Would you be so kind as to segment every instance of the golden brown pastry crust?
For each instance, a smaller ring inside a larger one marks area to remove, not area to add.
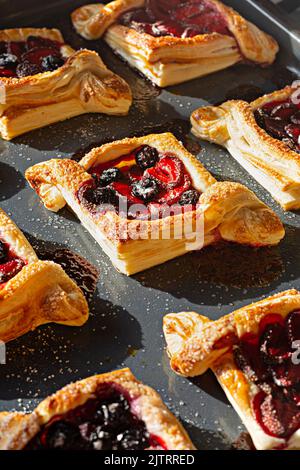
[[[169,36],[157,37],[141,33],[117,23],[118,17],[127,11],[144,5],[144,1],[117,0],[106,5],[96,4],[86,5],[74,11],[72,15],[73,24],[78,33],[87,39],[97,39],[105,33],[104,39],[115,51],[159,86],[167,86],[211,73],[217,70],[221,70],[245,59],[262,64],[269,64],[274,61],[278,48],[276,41],[240,16],[237,12],[216,0],[210,0],[227,20],[228,27],[233,36],[224,35],[217,33],[198,35],[191,38],[178,38]]]
[[[60,50],[66,61],[64,65],[52,72],[46,72],[21,78],[0,78],[0,136],[4,139],[9,140],[16,136],[35,129],[85,113],[103,113],[117,115],[126,115],[132,102],[132,95],[129,87],[125,81],[113,73],[106,67],[97,53],[89,50],[74,51],[69,45],[63,45]],[[0,40],[8,40],[21,41],[32,35],[39,35],[46,38],[63,42],[62,34],[57,30],[25,28],[0,31]]]
[[[111,259],[116,268],[126,274],[130,275],[161,263],[195,249],[188,246],[188,241],[192,242],[191,236],[194,234],[200,219],[204,222],[204,239],[198,248],[220,239],[257,246],[278,244],[284,235],[284,229],[278,217],[249,190],[240,184],[227,182],[218,183],[203,167],[200,162],[183,147],[172,134],[167,133],[130,139],[114,142],[93,150],[79,164],[71,160],[61,160],[57,159],[35,165],[26,171],[26,177],[31,187],[35,190],[49,210],[58,211],[67,203],[77,215]],[[142,145],[150,145],[162,152],[170,152],[182,160],[193,181],[193,186],[202,193],[198,207],[195,211],[151,221],[126,220],[113,211],[94,216],[78,201],[77,192],[82,183],[92,180],[90,174],[85,171],[102,162],[113,160],[128,153]],[[186,221],[189,221],[190,232],[179,238],[173,235],[187,226]],[[142,233],[143,237],[138,239],[132,238],[131,233]],[[150,237],[155,232],[156,238]]]
[[[300,209],[300,155],[289,147],[283,142],[272,137],[256,123],[254,115],[255,110],[270,102],[288,99],[296,90],[292,87],[287,87],[283,89],[264,96],[249,104],[243,101],[228,101],[217,107],[210,106],[197,109],[191,116],[192,132],[199,137],[224,146],[271,194],[281,205],[285,210]]]
[[[0,238],[8,243],[12,249],[26,264],[17,275],[5,283],[0,284],[0,340],[6,342],[10,341],[45,323],[53,322],[73,326],[81,326],[88,320],[88,305],[79,287],[69,278],[61,267],[55,263],[48,261],[40,261],[29,243],[18,228],[0,208]]]
[[[161,438],[166,445],[168,450],[191,450],[195,449],[191,441],[182,426],[164,404],[157,392],[137,380],[128,368],[114,372],[93,376],[69,385],[42,401],[34,411],[28,415],[20,413],[0,413],[0,450],[22,450],[26,445],[39,431],[41,427],[49,422],[54,416],[63,414],[83,404],[89,399],[94,397],[99,385],[112,382],[121,386],[129,395],[134,402],[134,411],[140,419],[144,421],[149,432]]]
[[[260,322],[264,316],[271,314],[278,314],[285,318],[291,312],[300,308],[300,292],[292,288],[291,290],[274,295],[261,301],[244,307],[215,321],[211,321],[206,317],[193,312],[184,312],[177,314],[165,315],[163,328],[172,369],[177,373],[185,376],[192,377],[203,374],[208,368],[212,369],[230,401],[240,416],[249,431],[257,449],[261,450],[277,448],[287,443],[284,439],[274,438],[266,434],[256,421],[252,411],[251,398],[258,391],[255,385],[250,383],[242,371],[237,367],[233,358],[232,347],[245,333],[257,334]],[[288,441],[287,448],[291,449],[300,448],[299,435],[298,430]]]

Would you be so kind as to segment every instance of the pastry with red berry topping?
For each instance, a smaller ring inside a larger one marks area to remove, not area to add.
[[[278,203],[286,210],[300,209],[300,89],[296,82],[294,86],[290,86],[262,97],[249,104],[243,101],[228,101],[217,107],[210,106],[200,108],[193,112],[191,119],[194,134],[199,137],[224,146],[231,154],[261,185],[267,189]]]
[[[0,340],[4,342],[10,341],[34,329],[40,325],[52,322],[72,326],[82,326],[87,320],[89,315],[87,302],[80,288],[70,279],[61,266],[51,261],[40,261],[35,252],[23,234],[7,215],[0,208]]]
[[[97,241],[119,271],[128,275],[133,274],[221,240],[226,240],[254,246],[276,245],[284,236],[284,229],[277,216],[243,185],[229,182],[217,182],[195,157],[189,153],[170,132],[116,141],[91,150],[80,162],[56,159],[35,165],[26,171],[27,180],[49,210],[58,211],[67,204]]]
[[[194,446],[182,426],[164,404],[156,391],[138,381],[128,368],[121,370],[94,376],[68,385],[58,392],[42,401],[31,414],[13,413],[6,412],[0,413],[0,450],[81,450],[86,451],[109,450],[119,451],[154,450],[162,452],[172,450],[195,450]]]
[[[263,65],[273,64],[278,50],[278,45],[274,39],[246,20],[231,8],[216,0],[115,0],[106,5],[98,4],[84,5],[73,12],[72,17],[73,24],[78,33],[86,39],[97,39],[102,36],[114,51],[153,82],[162,87],[179,83],[223,69],[243,61]]]
[[[60,31],[55,29],[22,28],[14,29],[0,30],[0,136],[4,139],[9,140],[19,135],[38,128],[85,113],[103,113],[117,115],[123,115],[127,114],[132,101],[130,88],[125,81],[107,69],[97,53],[84,49],[77,51],[66,45]]]
[[[166,315],[164,319],[164,330],[171,366],[176,373],[189,377],[193,377],[203,374],[208,368],[212,369],[230,401],[242,420],[251,436],[257,450],[284,449],[300,449],[300,291],[290,290],[245,307],[215,321],[193,312]]]

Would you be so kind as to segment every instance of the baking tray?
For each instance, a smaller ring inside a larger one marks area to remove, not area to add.
[[[244,427],[210,372],[194,380],[177,377],[169,368],[162,331],[162,316],[169,312],[196,311],[215,319],[262,297],[292,287],[300,288],[300,252],[298,248],[300,231],[300,213],[283,213],[266,191],[258,184],[223,150],[213,145],[198,141],[189,134],[189,115],[196,108],[207,103],[218,103],[229,98],[253,99],[265,92],[270,92],[289,83],[299,76],[299,38],[276,15],[267,13],[265,1],[258,5],[250,0],[225,2],[235,7],[244,15],[275,36],[281,42],[281,52],[275,65],[267,68],[239,65],[218,73],[164,90],[159,90],[115,56],[102,41],[87,42],[76,35],[70,24],[69,13],[74,7],[87,2],[48,1],[46,7],[37,1],[2,1],[0,27],[35,26],[57,27],[61,29],[67,42],[77,48],[84,46],[97,50],[110,68],[125,78],[132,87],[135,100],[129,116],[120,118],[97,115],[81,116],[22,136],[11,142],[0,141],[0,204],[13,218],[41,254],[46,249],[61,255],[61,249],[67,248],[87,259],[101,272],[96,290],[90,303],[92,314],[87,324],[79,329],[54,325],[41,327],[7,345],[7,365],[0,365],[0,409],[29,411],[42,399],[69,382],[91,375],[127,366],[131,368],[139,379],[157,389],[170,409],[180,418],[198,449],[218,449],[247,448],[249,441],[242,439]],[[162,132],[166,130],[173,131],[218,179],[238,181],[245,184],[280,215],[286,226],[286,237],[279,247],[256,250],[226,244],[190,254],[129,278],[118,273],[93,239],[79,223],[76,217],[66,209],[57,214],[47,211],[39,202],[34,192],[27,187],[23,172],[31,165],[55,157],[80,158],[87,149],[111,140],[155,131]]]

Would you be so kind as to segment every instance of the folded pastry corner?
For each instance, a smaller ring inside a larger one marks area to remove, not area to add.
[[[32,130],[85,113],[103,113],[117,115],[126,115],[132,102],[131,90],[124,80],[112,72],[106,67],[97,53],[84,49],[76,51],[64,43],[64,39],[58,30],[31,28],[14,29],[0,30],[0,40],[1,44],[0,57],[1,64],[0,73],[0,136],[4,139],[9,140],[17,136]]]
[[[289,86],[283,89],[264,96],[251,103],[236,100],[226,102],[217,107],[211,106],[200,108],[193,112],[191,117],[192,131],[196,136],[218,144],[224,146],[229,152],[264,188],[268,190],[275,200],[286,210],[300,209],[300,110],[298,97],[300,88]]]
[[[274,62],[278,49],[278,45],[275,40],[242,17],[231,8],[216,0],[201,0],[189,2],[159,0],[115,0],[106,5],[98,4],[84,5],[72,13],[72,21],[76,31],[86,39],[96,39],[102,36],[115,52],[159,86],[163,87],[182,82],[223,69],[244,60],[264,65]]]
[[[201,375],[208,369],[212,369],[232,405],[239,415],[251,436],[257,450],[278,449],[300,449],[299,380],[300,376],[299,349],[297,345],[300,339],[300,292],[291,289],[242,308],[214,322],[205,317],[194,313],[169,314],[164,317],[163,328],[172,369],[177,373],[189,377]]]
[[[195,449],[188,435],[182,426],[164,404],[156,391],[138,381],[128,368],[112,372],[94,376],[68,385],[40,403],[31,414],[0,412],[0,450],[143,450],[191,450]]]
[[[226,182],[218,183],[194,156],[190,154],[172,134],[164,133],[117,141],[95,148],[84,157],[80,163],[70,160],[55,159],[35,165],[26,171],[27,180],[49,210],[57,211],[67,204],[79,218],[120,272],[131,275],[217,241],[221,239],[254,246],[277,245],[284,236],[284,228],[278,216],[244,186],[236,183]]]
[[[10,341],[34,329],[40,325],[52,322],[73,326],[81,326],[87,321],[89,312],[87,303],[83,294],[79,287],[69,278],[60,265],[50,261],[40,261],[30,244],[18,228],[0,208],[0,340],[6,342]]]

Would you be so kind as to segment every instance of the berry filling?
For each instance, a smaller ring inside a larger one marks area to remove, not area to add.
[[[131,28],[141,33],[146,33],[156,37],[165,36],[181,37],[183,38],[192,37],[201,34],[213,33],[214,32],[226,35],[231,35],[226,20],[217,7],[208,0],[190,0],[186,1],[180,0],[146,0],[144,8],[134,9],[122,15],[119,20],[121,24]]]
[[[14,252],[10,249],[9,245],[3,241],[0,240],[0,285],[6,283],[16,275],[22,268],[25,265],[24,261],[17,257]]]
[[[147,219],[160,218],[170,215],[170,205],[174,213],[182,213],[184,205],[184,211],[194,210],[199,202],[200,193],[193,188],[191,178],[181,160],[171,153],[160,153],[153,147],[146,145],[137,149],[128,155],[123,156],[114,161],[94,166],[91,172],[92,178],[79,189],[77,196],[80,202],[90,209],[92,213],[107,212],[109,205],[120,214],[132,219]],[[134,204],[139,206],[134,208]]]
[[[274,138],[282,141],[295,152],[300,153],[300,104],[295,104],[290,100],[272,102],[267,104],[255,111],[255,118],[258,125]]]
[[[26,445],[25,450],[37,450],[41,449],[64,450],[143,450],[150,449],[161,450],[166,448],[161,439],[154,436],[149,433],[144,422],[138,418],[131,409],[131,400],[127,394],[113,384],[104,384],[97,390],[95,398],[91,398],[84,404],[62,415],[56,416],[50,420],[32,440]]]
[[[62,66],[66,62],[60,51],[62,44],[56,41],[36,36],[29,36],[26,41],[20,42],[0,42],[0,78],[2,77],[19,78],[34,75],[40,73],[53,71]]]
[[[300,340],[300,311],[293,311],[284,320],[281,315],[273,314],[267,315],[261,322],[258,335],[246,334],[234,348],[233,352],[236,364],[241,369],[248,379],[258,387],[259,391],[252,400],[252,408],[257,421],[265,432],[269,435],[288,440],[300,427],[300,367],[295,342]]]

